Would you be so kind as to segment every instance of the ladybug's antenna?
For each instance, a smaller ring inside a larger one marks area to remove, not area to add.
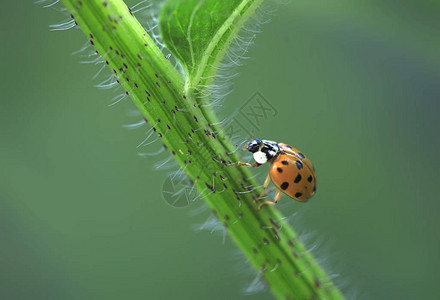
[[[238,148],[237,149],[241,147],[242,147],[241,151],[246,151],[248,148],[249,143],[248,143],[244,146],[238,145],[234,145]]]
[[[237,151],[238,151],[239,148],[242,148],[239,150],[244,151],[248,150],[249,142],[244,145],[246,146],[243,146],[238,144],[234,145],[238,148],[232,152],[229,153],[233,153]],[[253,138],[254,132],[252,129],[252,140]]]

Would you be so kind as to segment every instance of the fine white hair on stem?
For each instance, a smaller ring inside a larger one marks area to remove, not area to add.
[[[114,75],[112,74],[106,79],[100,83],[96,85],[93,86],[100,89],[109,89],[119,85],[115,79]]]
[[[155,156],[160,154],[166,149],[163,147],[161,147],[158,151],[150,153],[138,153],[138,155],[142,157],[146,157]]]
[[[244,289],[243,292],[246,295],[252,295],[263,291],[267,288],[266,287],[263,280],[262,279],[262,271],[259,271],[255,277],[249,285],[249,286]]]
[[[274,272],[279,266],[279,263],[277,263],[270,271],[270,272]]]
[[[70,54],[72,55],[76,55],[85,51],[91,47],[91,45],[89,41],[88,41],[84,43],[82,47],[78,50],[75,51]]]
[[[169,156],[169,157],[163,160],[158,162],[153,166],[155,170],[162,169],[168,169],[173,168],[177,166],[177,162],[174,160],[172,156]]]
[[[132,117],[137,117],[142,116],[142,113],[137,109],[136,109],[131,108],[126,111],[126,115]]]
[[[155,125],[151,128],[149,129],[146,134],[147,134],[147,137],[139,144],[138,145],[136,148],[138,148],[145,145],[145,144],[150,138],[153,134],[154,132],[153,128],[154,128],[154,126],[157,126]]]
[[[197,176],[194,182],[190,191],[190,195],[192,193],[197,183],[198,179],[198,178]]]
[[[188,215],[192,217],[195,216],[199,215],[209,210],[209,206],[204,203],[201,205],[200,205],[196,208],[191,209],[188,213]],[[204,192],[207,188],[204,188],[206,189],[202,191]],[[194,200],[191,202],[195,202]]]
[[[74,20],[70,20],[60,24],[49,25],[50,31],[63,31],[68,30],[75,27],[76,25],[75,21]]]
[[[141,1],[135,5],[131,7],[133,13],[138,13],[137,17],[139,21],[158,47],[163,53],[165,58],[169,60],[175,68],[180,74],[183,74],[183,69],[180,63],[171,53],[165,46],[161,38],[159,28],[158,16],[160,8],[160,3],[156,2],[153,2],[135,10],[133,9],[148,1]]]
[[[98,56],[98,57],[91,61],[80,61],[81,64],[93,64],[102,63],[104,62],[101,56]]]
[[[144,121],[146,120],[142,120],[136,123],[123,125],[122,126],[129,129],[136,129],[141,127],[146,124],[148,124]]]
[[[181,167],[175,172],[174,173],[174,174],[172,178],[173,179],[177,178],[176,177],[176,176],[181,177],[186,177],[185,173],[184,172],[185,168],[186,170],[187,165],[183,166],[185,167]]]
[[[88,58],[98,56],[97,52],[94,50],[90,50],[88,54],[81,54],[80,57],[84,57]]]
[[[53,6],[60,2],[60,0],[57,0],[52,3],[44,6],[43,5],[44,8],[48,8]]]
[[[112,103],[108,104],[108,108],[109,107],[113,106],[117,104],[123,100],[128,96],[127,93],[123,93],[123,94],[118,95],[113,98],[112,99]]]
[[[211,215],[210,215],[204,223],[202,224],[197,225],[193,226],[194,229],[199,230],[204,230],[208,231],[212,234],[216,232],[225,232],[225,229],[222,223],[218,221],[218,219]]]
[[[147,33],[153,33],[154,34],[153,30],[154,31],[157,27],[158,28],[159,25],[157,24],[155,25],[149,29],[146,30]]]
[[[141,11],[149,8],[153,5],[152,4],[148,4],[150,5],[143,6],[135,10],[132,10],[132,13],[135,14],[136,14]]]
[[[193,203],[194,202],[197,200],[205,197],[212,193],[206,186],[199,194],[196,198],[193,199]],[[207,192],[206,194],[204,193]]]
[[[44,8],[49,8],[54,9],[58,11],[64,12],[68,10],[64,7],[60,7],[56,5],[60,3],[60,0],[51,1],[49,0],[38,0],[34,2],[38,5],[43,4],[45,4],[46,5],[41,6]],[[48,3],[46,4],[44,3]]]
[[[158,139],[160,138],[155,138],[155,139],[147,143],[143,144],[143,146],[147,146],[152,144],[160,140]]]
[[[103,64],[96,74],[92,77],[92,80],[95,80],[101,73],[106,67],[106,66],[107,65]]]
[[[150,0],[144,0],[142,1],[141,1],[134,5],[130,7],[130,10],[133,12],[134,9],[140,5],[141,5],[149,1]],[[147,5],[150,7],[153,5],[151,4]]]

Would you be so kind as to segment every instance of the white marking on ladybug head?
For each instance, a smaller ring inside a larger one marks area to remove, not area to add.
[[[263,164],[267,162],[267,158],[266,154],[261,151],[256,151],[258,152],[253,153],[253,157],[256,162],[260,164]]]

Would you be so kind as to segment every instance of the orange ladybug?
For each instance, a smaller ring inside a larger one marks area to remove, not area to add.
[[[253,153],[253,157],[256,162],[252,165],[248,163],[237,162],[235,165],[253,167],[258,167],[266,163],[271,163],[269,173],[265,181],[262,194],[254,201],[256,202],[264,197],[266,189],[269,184],[271,179],[276,187],[277,191],[273,202],[267,201],[260,205],[259,210],[265,205],[273,205],[277,203],[283,193],[296,200],[301,202],[305,202],[315,194],[317,181],[314,169],[310,161],[298,150],[287,144],[266,140],[254,139],[246,145],[243,151],[247,150]]]

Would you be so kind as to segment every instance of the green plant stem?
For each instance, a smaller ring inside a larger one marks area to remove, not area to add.
[[[261,275],[267,285],[279,299],[344,299],[341,294],[304,246],[298,239],[296,234],[288,224],[280,224],[282,217],[278,211],[270,207],[266,207],[259,213],[252,200],[260,195],[261,189],[253,189],[247,187],[258,186],[248,168],[225,166],[240,159],[237,155],[229,153],[233,148],[223,136],[213,132],[211,117],[213,113],[210,107],[201,108],[190,88],[185,89],[185,83],[181,76],[173,67],[122,1],[118,0],[103,1],[99,0],[62,0],[70,13],[122,86],[126,90],[133,102],[153,128],[161,141],[191,180],[195,183],[196,187],[245,256]]]

